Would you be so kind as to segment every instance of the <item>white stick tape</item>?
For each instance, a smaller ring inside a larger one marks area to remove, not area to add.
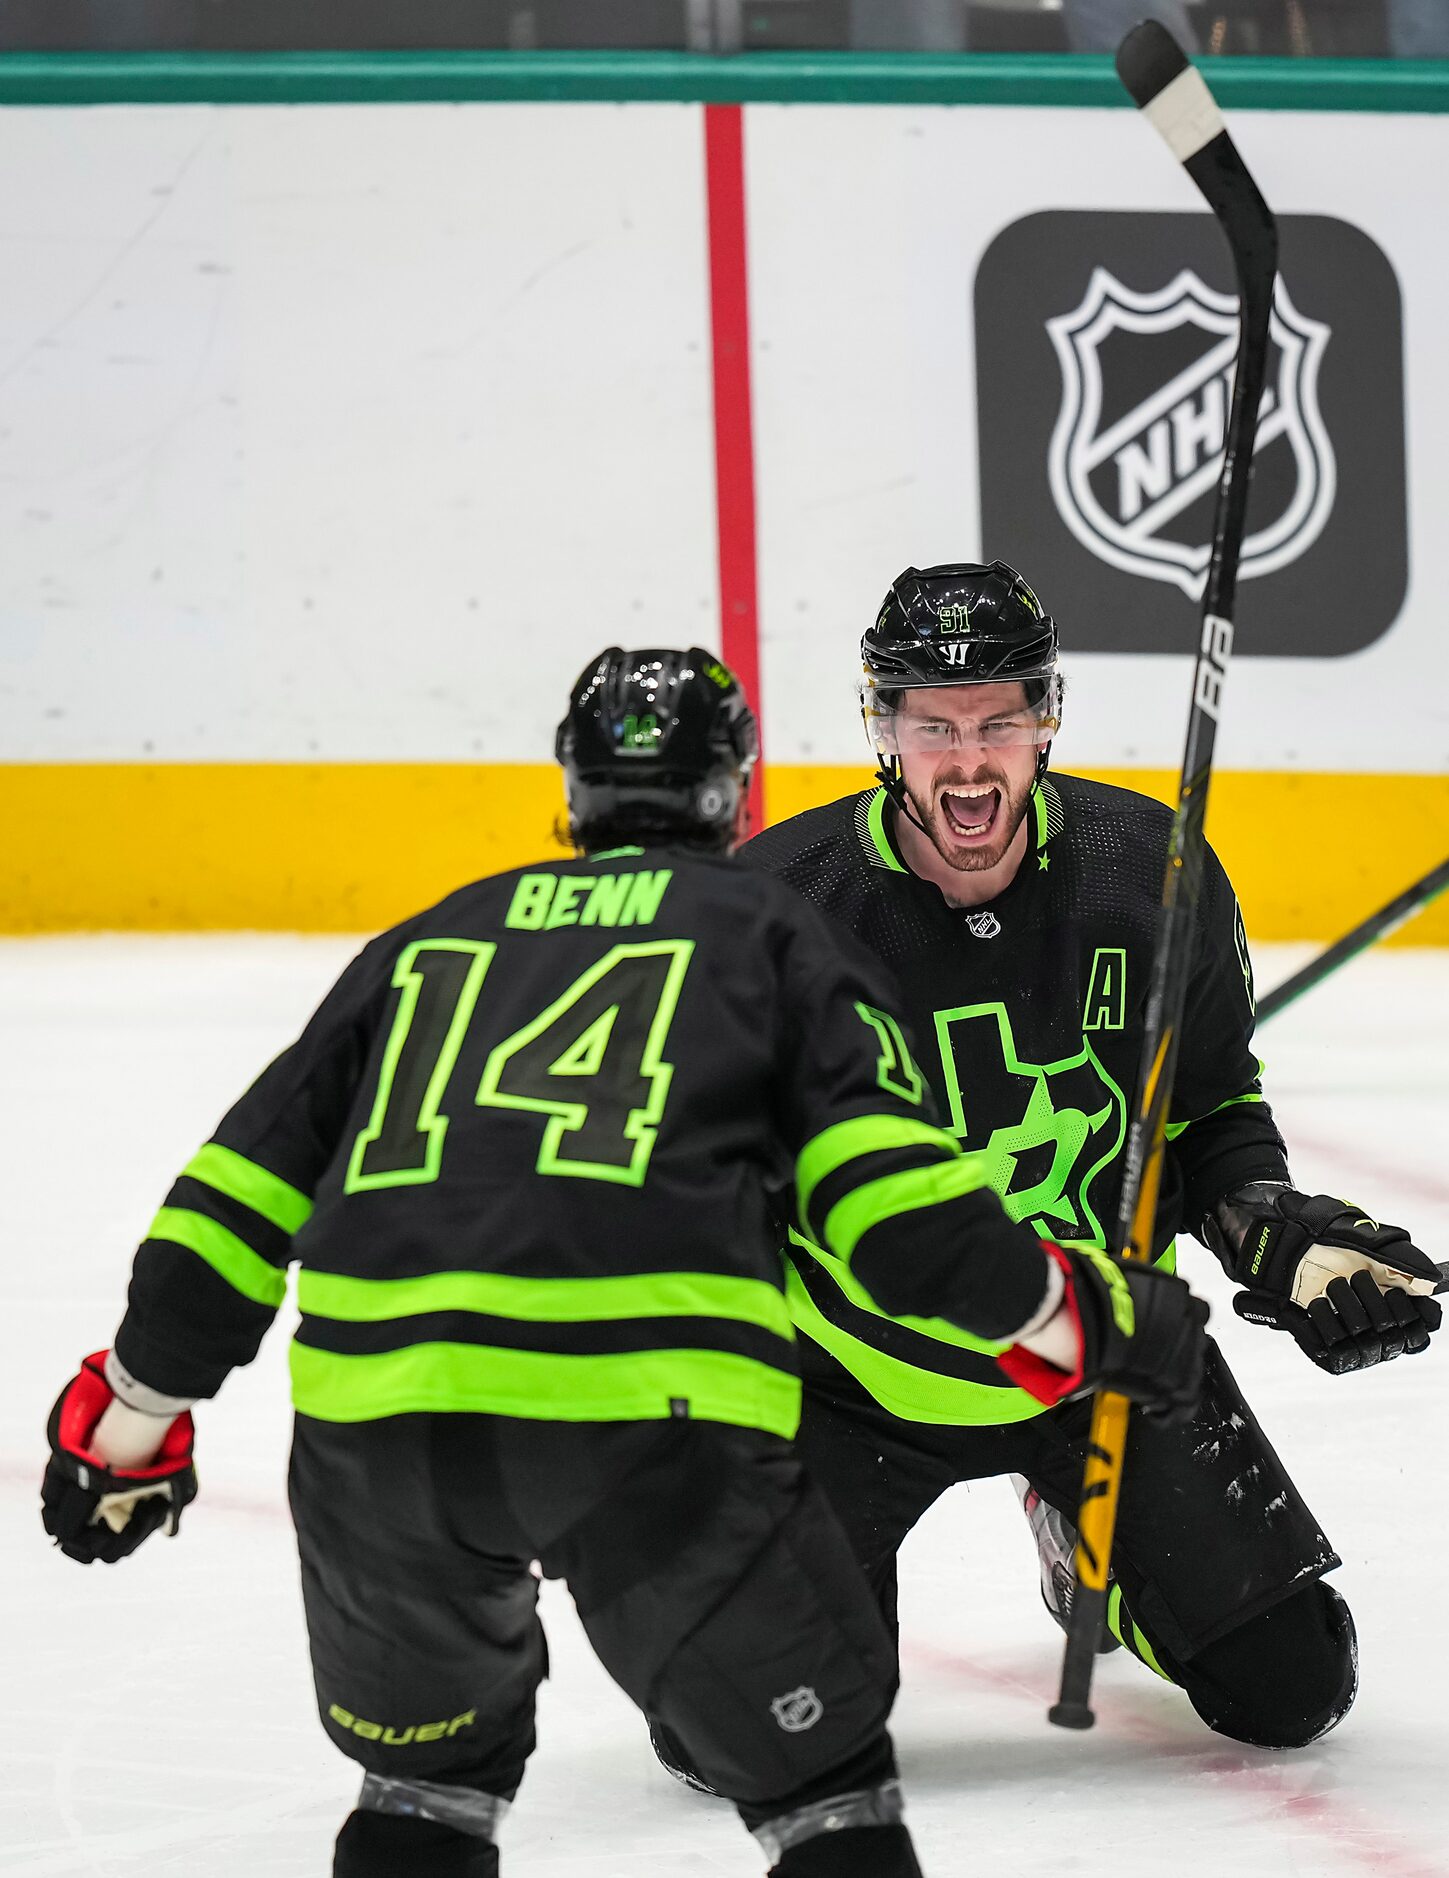
[[[1224,120],[1205,82],[1195,67],[1189,65],[1146,106],[1144,114],[1163,137],[1179,161],[1186,162],[1224,129]]]

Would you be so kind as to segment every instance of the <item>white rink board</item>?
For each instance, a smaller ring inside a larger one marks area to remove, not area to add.
[[[0,610],[0,756],[13,760],[544,760],[565,686],[601,643],[713,636],[717,606],[701,117],[694,106],[533,106],[497,109],[438,106],[324,108],[198,107],[6,110],[0,150],[0,242],[8,288],[0,304],[0,529],[8,543]]]
[[[284,1329],[279,1323],[258,1361],[200,1413],[201,1492],[176,1543],[154,1539],[120,1567],[78,1568],[47,1548],[35,1513],[45,1414],[79,1357],[108,1338],[120,1307],[130,1250],[175,1171],[241,1086],[291,1036],[354,948],[349,940],[145,940],[0,943],[0,1025],[9,1053],[0,1114],[9,1177],[0,1191],[0,1375],[0,1656],[8,1670],[0,1733],[0,1873],[23,1878],[318,1878],[357,1781],[315,1722],[282,1483],[287,1432]],[[1099,1727],[1088,1737],[1051,1731],[1043,1716],[1059,1663],[1057,1636],[1040,1609],[1029,1537],[1008,1487],[989,1482],[948,1494],[908,1542],[902,1573],[904,1686],[894,1725],[924,1869],[934,1878],[1008,1869],[1024,1878],[1287,1878],[1442,1878],[1449,1865],[1442,1707],[1449,1655],[1440,1609],[1448,1526],[1439,1453],[1449,1400],[1449,1343],[1370,1375],[1332,1381],[1309,1366],[1287,1339],[1239,1323],[1209,1255],[1188,1246],[1184,1264],[1214,1306],[1214,1326],[1261,1417],[1345,1560],[1335,1580],[1356,1611],[1364,1689],[1348,1722],[1319,1746],[1288,1756],[1243,1749],[1202,1729],[1177,1693],[1119,1654],[1098,1667]],[[1344,1188],[1449,1257],[1448,1098],[1442,1071],[1449,957],[1406,952],[1367,955],[1264,1029],[1270,1091],[1302,1184]],[[633,1712],[588,1655],[565,1594],[546,1596],[554,1675],[541,1696],[540,1746],[502,1840],[505,1873],[522,1878],[749,1878],[761,1862],[729,1812],[691,1799],[655,1768]],[[1258,979],[1269,986],[1303,958],[1302,948],[1261,948]],[[79,1089],[94,1096],[70,1124]]]
[[[698,105],[517,105],[7,109],[1,141],[0,526],[8,543],[0,603],[0,760],[521,761],[545,757],[563,686],[600,643],[718,637],[703,136]],[[1039,208],[1195,208],[1192,188],[1128,110],[751,106],[745,112],[766,732],[776,762],[843,763],[860,756],[851,692],[854,640],[899,566],[979,551],[971,286],[977,260],[1003,225]],[[1399,624],[1365,653],[1331,661],[1254,659],[1235,672],[1218,760],[1224,768],[1426,773],[1449,756],[1449,664],[1440,617],[1449,582],[1449,358],[1441,342],[1449,263],[1430,231],[1449,222],[1449,119],[1240,111],[1233,131],[1281,212],[1344,215],[1370,231],[1398,272],[1405,315],[1411,584]],[[1068,767],[1173,766],[1179,753],[1184,682],[1174,661],[1093,654],[1068,661],[1074,696],[1058,754]],[[1073,595],[1047,593],[1069,640]]]
[[[858,758],[847,645],[900,567],[1002,552],[1030,572],[1030,542],[980,542],[973,292],[977,263],[1002,228],[1041,209],[1202,211],[1201,197],[1133,113],[1113,110],[756,106],[747,112],[765,698],[777,755],[827,764]],[[1400,280],[1405,318],[1410,591],[1397,625],[1365,653],[1329,660],[1255,658],[1234,664],[1216,760],[1221,769],[1430,772],[1449,763],[1449,655],[1440,617],[1449,574],[1449,355],[1441,342],[1449,260],[1427,229],[1449,223],[1449,120],[1360,114],[1233,112],[1230,128],[1277,213],[1337,215],[1365,228],[1387,254]],[[1186,662],[1101,654],[1071,657],[1072,594],[1042,591],[1061,626],[1072,696],[1057,749],[1063,767],[1177,767],[1185,719]],[[1375,715],[1409,709],[1414,729],[1402,737]]]

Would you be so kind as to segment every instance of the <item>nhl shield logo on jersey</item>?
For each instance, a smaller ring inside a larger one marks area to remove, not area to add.
[[[1065,525],[1094,556],[1127,572],[1176,584],[1194,601],[1202,595],[1238,342],[1237,296],[1216,292],[1186,268],[1156,292],[1134,292],[1098,265],[1077,308],[1046,322],[1062,375],[1062,402],[1050,443],[1048,474],[1053,499]],[[1327,325],[1298,312],[1280,276],[1271,321],[1273,351],[1257,436],[1255,530],[1244,542],[1240,573],[1246,580],[1290,565],[1319,538],[1333,508],[1337,482],[1335,457],[1318,403],[1318,372],[1332,333]]]
[[[823,1715],[823,1704],[813,1688],[803,1685],[793,1691],[772,1699],[771,1710],[780,1728],[788,1732],[803,1732],[814,1726]]]

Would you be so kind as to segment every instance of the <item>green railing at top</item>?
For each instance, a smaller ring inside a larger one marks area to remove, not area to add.
[[[724,57],[679,53],[449,51],[434,52],[131,52],[0,54],[0,103],[29,106],[109,104],[340,104],[434,102],[726,102],[947,104],[1124,107],[1128,104],[1108,57],[1094,55],[758,53]],[[1219,101],[1232,109],[1449,112],[1449,61],[1210,58],[1200,62]]]

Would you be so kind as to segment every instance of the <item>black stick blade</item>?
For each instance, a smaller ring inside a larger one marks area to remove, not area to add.
[[[1116,66],[1121,82],[1140,108],[1144,108],[1189,66],[1189,61],[1170,32],[1156,20],[1145,20],[1130,30],[1122,41],[1116,54]]]
[[[1123,85],[1181,162],[1186,164],[1225,129],[1224,121],[1208,87],[1166,28],[1156,21],[1145,21],[1131,30],[1118,48],[1116,66]]]

